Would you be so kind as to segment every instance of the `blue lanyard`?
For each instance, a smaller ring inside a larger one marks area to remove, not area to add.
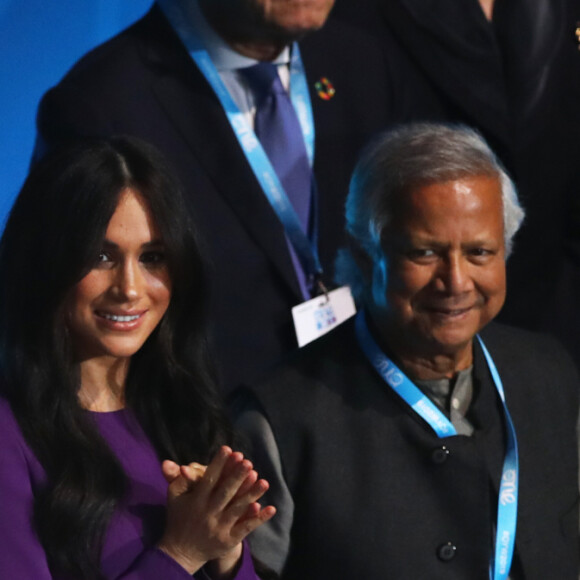
[[[510,571],[515,544],[517,516],[518,480],[519,475],[517,441],[514,426],[506,404],[504,391],[501,379],[492,358],[480,337],[477,336],[498,393],[502,402],[507,429],[507,446],[503,466],[498,501],[497,526],[494,560],[490,568],[490,580],[506,580]],[[378,373],[394,392],[402,398],[433,430],[440,439],[458,434],[452,424],[436,405],[384,354],[371,335],[366,324],[364,310],[357,314],[355,324],[357,340],[362,351]]]
[[[270,204],[280,220],[289,239],[306,273],[314,278],[323,273],[315,244],[312,244],[302,229],[299,219],[281,184],[279,179],[257,137],[228,91],[202,42],[191,28],[185,24],[186,20],[177,3],[161,0],[159,3],[164,13],[216,95],[222,106],[230,124],[246,157]],[[312,167],[314,157],[314,127],[312,110],[306,78],[298,47],[295,42],[292,46],[290,68],[290,96],[298,117],[304,138],[307,154]]]

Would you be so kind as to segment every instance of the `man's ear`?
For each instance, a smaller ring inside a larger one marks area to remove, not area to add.
[[[375,250],[375,256],[371,256],[353,237],[347,236],[348,249],[357,266],[362,277],[363,286],[368,297],[372,299],[377,306],[382,307],[386,307],[387,269],[386,259],[383,253],[382,249]]]
[[[376,306],[386,308],[387,277],[386,260],[381,251],[381,256],[377,258],[373,265],[372,284],[371,288],[373,301]]]
[[[371,283],[373,272],[373,260],[357,241],[349,235],[346,235],[347,248],[355,262],[365,282],[365,286]]]

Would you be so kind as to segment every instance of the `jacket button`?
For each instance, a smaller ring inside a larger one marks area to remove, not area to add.
[[[446,446],[442,446],[434,449],[431,453],[431,461],[436,464],[441,464],[445,462],[448,458],[450,454],[449,450]]]
[[[453,543],[449,542],[443,544],[437,548],[437,556],[441,561],[445,562],[449,562],[455,557],[457,548]]]

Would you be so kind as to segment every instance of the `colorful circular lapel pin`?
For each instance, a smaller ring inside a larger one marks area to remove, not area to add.
[[[322,99],[327,101],[331,99],[335,95],[336,91],[334,87],[330,81],[327,77],[323,77],[315,83],[314,87],[317,92],[318,96]]]

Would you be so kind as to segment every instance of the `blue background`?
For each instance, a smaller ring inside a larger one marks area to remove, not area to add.
[[[136,20],[148,10],[153,0],[0,0],[0,130],[0,228],[4,223],[6,215],[26,176],[35,138],[35,118],[37,106],[43,93],[57,82],[80,56]]]

